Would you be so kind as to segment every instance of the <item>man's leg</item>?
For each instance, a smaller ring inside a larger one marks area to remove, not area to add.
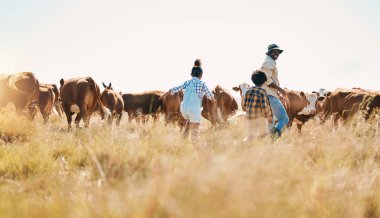
[[[280,100],[276,97],[272,96],[268,96],[273,114],[277,119],[278,121],[275,127],[280,134],[283,128],[289,121],[286,111]],[[273,128],[274,123],[273,123],[269,125],[269,128]]]

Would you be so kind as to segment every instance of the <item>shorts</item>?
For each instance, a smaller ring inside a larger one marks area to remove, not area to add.
[[[180,110],[181,113],[186,120],[190,120],[191,123],[200,123],[201,119],[201,108],[196,105],[193,105],[189,107],[183,107],[183,105],[181,105]]]

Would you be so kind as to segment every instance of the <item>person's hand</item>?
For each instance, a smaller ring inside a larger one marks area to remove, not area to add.
[[[164,100],[164,99],[167,95],[167,93],[164,94],[159,97],[160,100]]]
[[[286,96],[286,94],[285,90],[280,88],[279,91],[283,96]]]

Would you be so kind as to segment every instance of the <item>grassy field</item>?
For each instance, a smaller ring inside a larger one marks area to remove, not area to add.
[[[282,138],[273,142],[268,138],[245,144],[242,140],[246,134],[244,120],[238,120],[215,130],[204,120],[201,126],[201,141],[195,144],[182,140],[180,130],[173,126],[165,126],[162,119],[154,125],[151,121],[144,126],[135,123],[129,124],[123,119],[120,127],[104,127],[98,116],[92,118],[90,128],[67,131],[66,121],[54,115],[45,126],[40,115],[34,122],[28,122],[9,111],[3,109],[0,116],[0,217],[184,217],[376,217],[380,217],[380,136],[375,131],[380,118],[376,117],[371,123],[366,123],[358,118],[338,129],[333,128],[330,121],[321,126],[316,120],[304,125],[303,134],[299,135],[294,128],[284,134]]]

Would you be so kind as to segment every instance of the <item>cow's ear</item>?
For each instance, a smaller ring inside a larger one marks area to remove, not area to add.
[[[53,90],[58,90],[57,86],[54,84],[52,84]]]
[[[329,96],[333,93],[330,91],[328,91],[326,95],[327,96]]]
[[[64,82],[63,77],[60,81],[60,85],[63,86]]]
[[[306,97],[305,93],[301,91],[300,94],[301,97]]]
[[[239,91],[240,89],[240,88],[235,86],[236,87],[231,88],[235,91]]]
[[[106,88],[108,87],[104,84],[104,83],[103,81],[102,84],[105,89]]]
[[[321,96],[320,97],[319,96],[317,100],[319,101],[321,101],[325,100],[326,97],[322,96]]]

